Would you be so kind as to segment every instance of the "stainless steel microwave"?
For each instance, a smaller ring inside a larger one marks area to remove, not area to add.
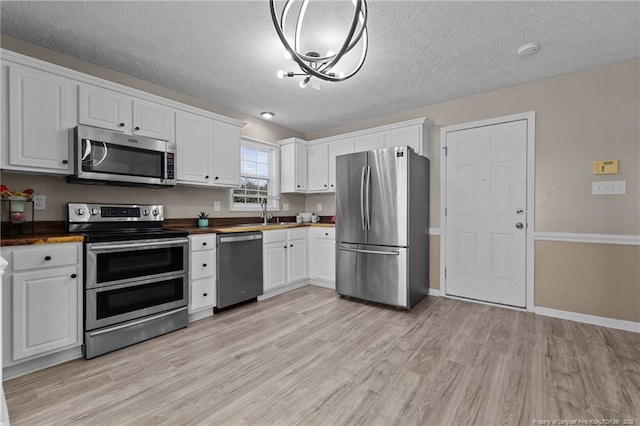
[[[74,175],[67,178],[67,182],[76,183],[104,184],[130,186],[167,187],[176,185],[175,170],[175,160],[176,148],[175,143],[144,137],[128,135],[83,125],[74,128]]]

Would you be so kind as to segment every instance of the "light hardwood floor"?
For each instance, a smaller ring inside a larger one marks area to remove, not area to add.
[[[330,290],[309,286],[270,299],[231,310],[191,324],[188,328],[90,360],[77,360],[5,382],[12,425],[78,424],[97,425],[216,424],[296,425],[317,424],[412,425],[480,424],[531,425],[536,420],[633,420],[640,425],[640,335],[445,298],[427,298],[409,312],[340,299]]]

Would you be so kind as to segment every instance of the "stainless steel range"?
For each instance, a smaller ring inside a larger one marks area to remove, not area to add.
[[[188,326],[188,243],[187,232],[162,229],[164,215],[162,205],[128,205],[68,203],[68,228],[70,233],[81,233],[85,235],[84,318],[84,354],[87,359]]]

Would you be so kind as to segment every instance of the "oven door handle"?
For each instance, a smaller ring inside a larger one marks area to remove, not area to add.
[[[108,245],[94,246],[88,248],[93,251],[124,249],[136,248],[151,247],[158,247],[163,246],[181,244],[188,242],[187,238],[183,240],[175,240],[155,242],[132,243],[128,244],[118,244]]]
[[[93,337],[96,336],[107,333],[122,329],[141,324],[164,317],[168,316],[187,309],[187,307],[183,307],[181,308],[148,317],[135,321],[104,329],[93,332],[89,332],[89,336]]]

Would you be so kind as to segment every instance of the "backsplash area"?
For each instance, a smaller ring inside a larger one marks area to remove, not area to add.
[[[35,221],[67,220],[66,206],[67,202],[89,202],[135,204],[133,203],[154,204],[161,204],[165,206],[165,217],[171,219],[196,217],[199,212],[205,211],[212,217],[234,217],[259,216],[258,212],[241,212],[229,210],[229,190],[183,186],[179,185],[171,188],[160,189],[72,184],[67,183],[64,176],[37,175],[6,172],[2,172],[0,182],[12,190],[23,190],[31,187],[35,194],[46,195],[46,209],[35,211]],[[307,210],[304,194],[282,194],[280,200],[280,211],[273,214],[288,216]],[[323,201],[322,215],[334,214],[335,202],[329,207],[330,201]],[[214,201],[220,201],[221,211],[214,211]],[[289,210],[285,212],[281,209],[284,203],[289,203]],[[336,197],[323,194],[323,198],[331,199]],[[324,208],[325,202],[329,208]]]

